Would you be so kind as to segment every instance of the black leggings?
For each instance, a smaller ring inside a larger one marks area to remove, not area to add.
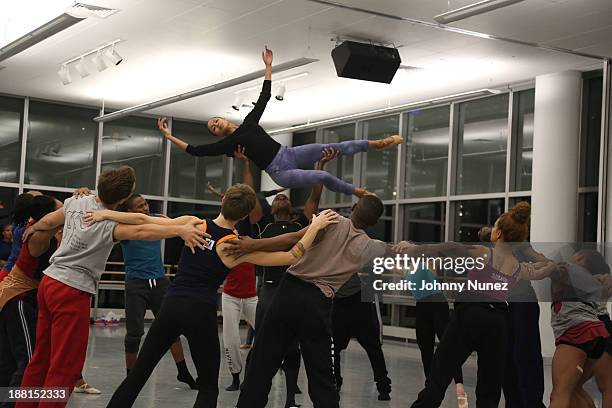
[[[334,373],[337,386],[342,384],[341,367],[341,351],[346,349],[353,335],[366,352],[368,356],[379,392],[389,393],[391,381],[387,376],[387,370],[380,338],[380,328],[376,313],[375,303],[361,301],[361,291],[351,296],[334,300],[332,320],[334,351]]]
[[[333,375],[331,327],[331,303],[315,285],[303,281],[287,273],[280,284],[262,324],[256,327],[255,343],[251,353],[251,361],[247,369],[246,375],[237,405],[240,408],[262,408],[266,406],[272,381],[290,347],[298,340],[301,348],[308,379],[308,392],[314,408],[338,408],[339,397],[334,384]]]
[[[159,361],[180,335],[184,335],[189,343],[192,359],[196,367],[198,378],[197,383],[199,388],[194,408],[213,408],[217,406],[219,369],[220,363],[220,347],[218,334],[217,313],[215,306],[192,298],[167,297],[149,331],[140,350],[136,364],[115,392],[106,408],[122,408],[131,407]]]
[[[448,325],[450,316],[449,307],[446,299],[442,296],[434,298],[433,295],[424,300],[416,302],[416,333],[417,343],[420,350],[425,377],[429,375],[434,354],[436,336],[441,341]],[[463,383],[463,379],[461,367],[459,367],[453,378],[456,384]]]
[[[478,368],[476,394],[476,408],[497,408],[499,404],[505,365],[505,357],[508,333],[507,328],[507,310],[492,304],[484,303],[456,303],[455,311],[435,352],[429,375],[426,381],[425,388],[419,393],[417,401],[413,403],[412,408],[434,408],[439,407],[445,396],[446,390],[453,377],[471,354],[475,350],[478,355]]]
[[[281,367],[285,375],[286,387],[286,406],[291,405],[295,403],[295,396],[298,386],[298,379],[301,362],[301,356],[298,342],[296,340],[290,346],[283,360]],[[259,299],[256,311],[256,328],[262,326],[273,299],[279,287],[279,283],[269,284],[271,283],[263,283],[259,291]],[[247,369],[252,354],[250,352],[247,358]],[[257,329],[254,336],[257,337]],[[254,348],[257,343],[255,341]]]

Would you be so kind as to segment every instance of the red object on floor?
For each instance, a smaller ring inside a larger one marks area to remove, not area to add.
[[[89,329],[91,295],[87,293],[71,287],[44,275],[38,290],[38,314],[35,349],[31,360],[24,374],[22,387],[66,387],[72,393],[75,382],[79,379],[86,357]],[[34,403],[18,402],[14,408],[64,408],[68,402],[46,402]]]

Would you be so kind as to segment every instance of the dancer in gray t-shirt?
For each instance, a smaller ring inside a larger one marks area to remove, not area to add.
[[[47,215],[29,229],[24,235],[24,239],[34,231],[54,229],[64,224],[63,239],[57,251],[51,259],[51,265],[46,269],[38,290],[38,316],[35,351],[23,377],[22,387],[65,387],[70,393],[82,370],[86,354],[89,330],[91,295],[95,293],[107,259],[115,241],[131,239],[142,240],[157,240],[174,237],[182,237],[190,247],[204,247],[204,230],[198,227],[203,222],[195,217],[181,217],[173,220],[160,218],[152,220],[156,225],[126,225],[108,221],[88,225],[85,219],[88,212],[100,209],[114,209],[128,198],[135,186],[135,176],[132,168],[123,166],[100,174],[97,187],[98,195],[84,198],[70,198],[65,201],[64,207]],[[25,408],[29,404],[17,403],[15,408]],[[66,402],[53,405],[58,408],[66,406]]]

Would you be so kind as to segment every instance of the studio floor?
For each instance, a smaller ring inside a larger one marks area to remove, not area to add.
[[[392,400],[388,402],[378,402],[376,389],[367,357],[359,345],[354,340],[343,354],[343,371],[344,381],[340,403],[341,407],[404,408],[409,407],[416,397],[424,381],[418,348],[414,345],[391,341],[385,341],[384,350],[390,377],[393,382]],[[97,396],[78,394],[74,394],[68,406],[70,408],[104,408],[112,394],[125,375],[123,349],[124,325],[116,327],[92,327],[90,335],[88,354],[84,370],[85,377],[88,382],[101,390],[102,394]],[[139,408],[163,408],[192,407],[196,393],[176,381],[176,368],[169,352],[162,360],[141,393],[134,407]],[[219,407],[233,407],[239,392],[228,392],[223,389],[231,382],[231,377],[222,358],[219,385]],[[464,377],[471,407],[475,407],[476,362],[472,356],[464,366]],[[283,408],[285,397],[283,374],[278,374],[274,379],[268,405],[272,408]],[[311,408],[312,404],[307,396],[307,379],[303,367],[299,379],[299,385],[304,394],[297,396],[297,401],[303,408]],[[453,385],[448,390],[442,408],[457,408]],[[546,396],[550,395],[550,366],[546,366]],[[587,391],[596,397],[596,389],[591,381],[587,386]],[[187,356],[188,365],[195,377],[195,368]],[[187,343],[183,341],[186,355],[189,355]],[[504,353],[500,350],[500,359]]]

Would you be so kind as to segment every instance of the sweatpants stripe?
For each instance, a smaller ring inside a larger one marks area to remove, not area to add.
[[[30,335],[28,327],[27,322],[23,308],[23,300],[19,300],[18,303],[18,307],[23,330],[24,334],[26,347],[28,355],[28,359],[31,360],[33,352],[31,343],[30,339]]]

